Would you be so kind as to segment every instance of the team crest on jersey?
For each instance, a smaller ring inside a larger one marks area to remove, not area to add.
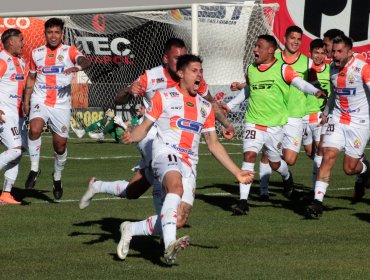
[[[202,117],[205,118],[207,117],[207,112],[205,108],[203,107],[202,106],[200,112]]]
[[[359,149],[361,145],[361,141],[358,139],[357,138],[354,142],[354,148]]]
[[[186,105],[190,107],[194,107],[194,103],[188,101],[187,103],[186,101]]]
[[[352,84],[355,82],[355,78],[351,73],[348,77],[348,81],[351,85]]]
[[[170,118],[170,127],[175,130],[182,130],[191,132],[196,133],[200,133],[203,125],[201,123],[191,120],[186,119],[179,116],[174,116]]]
[[[64,56],[60,54],[60,55],[57,56],[57,59],[62,62],[64,58]]]

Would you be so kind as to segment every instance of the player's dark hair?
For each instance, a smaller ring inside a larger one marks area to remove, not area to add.
[[[22,33],[21,32],[20,30],[11,28],[12,29],[7,29],[1,36],[1,40],[4,46],[5,48],[5,46],[11,37],[16,36],[17,36]]]
[[[276,40],[274,36],[267,34],[262,34],[264,35],[260,35],[259,34],[258,39],[262,39],[266,41],[273,46],[274,50],[276,50],[278,45]]]
[[[327,37],[328,38],[331,40],[332,40],[336,37],[338,36],[342,36],[345,35],[344,32],[338,29],[330,29],[326,31],[323,35],[323,37]]]
[[[324,48],[324,44],[322,39],[315,39],[311,41],[310,46],[310,51],[312,52],[314,49],[319,48]]]
[[[291,26],[290,26],[286,29],[285,36],[286,37],[288,37],[290,33],[295,32],[302,34],[303,34],[303,32],[301,28],[295,25]]]
[[[333,40],[333,44],[343,43],[346,46],[350,48],[348,49],[352,49],[353,45],[352,39],[344,35],[340,36],[336,36]]]
[[[164,53],[168,52],[173,47],[180,48],[184,48],[186,47],[184,41],[182,39],[176,38],[171,38],[167,40],[164,47]]]
[[[64,28],[64,21],[62,19],[58,18],[51,18],[47,20],[44,25],[46,31],[47,28],[56,27],[54,26],[59,27],[60,27],[62,31]]]
[[[202,59],[199,56],[191,54],[187,54],[180,56],[178,59],[176,67],[177,71],[182,70],[184,70],[189,64],[193,62],[197,62],[202,63]]]

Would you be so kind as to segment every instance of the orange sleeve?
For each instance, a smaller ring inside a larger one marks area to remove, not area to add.
[[[143,95],[146,91],[148,87],[148,79],[146,71],[135,81],[140,84],[142,88],[140,92],[139,91],[138,95]]]
[[[0,77],[1,79],[7,70],[7,63],[2,59],[0,59]]]
[[[153,120],[154,121],[158,119],[162,113],[163,111],[163,104],[161,95],[159,91],[156,91],[156,92],[152,98],[151,102],[151,106],[146,110],[146,115],[149,115],[149,119]]]
[[[32,72],[36,72],[36,66],[35,62],[33,58],[33,54],[34,52],[33,50],[30,57],[29,70]]]
[[[211,106],[211,110],[210,113],[207,118],[204,124],[203,129],[205,129],[214,128],[215,126],[215,117],[213,108]]]
[[[78,56],[82,56],[83,54],[78,50],[76,46],[70,46],[69,51],[69,56],[72,62],[72,63],[76,64],[76,59]]]
[[[363,82],[366,84],[370,83],[370,66],[369,64],[365,64],[363,68],[362,69],[362,74]]]
[[[285,81],[290,85],[294,78],[300,77],[294,70],[290,65],[286,65],[286,67],[283,67],[283,77]]]

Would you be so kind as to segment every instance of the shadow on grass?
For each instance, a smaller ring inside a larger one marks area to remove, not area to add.
[[[365,222],[370,223],[370,214],[368,213],[356,213],[352,215],[356,217],[360,220]]]
[[[12,190],[12,194],[15,198],[16,200],[21,201],[22,201],[22,204],[27,205],[32,204],[24,199],[31,198],[37,198],[35,199],[46,201],[50,203],[58,203],[51,198],[47,195],[45,195],[52,192],[48,191],[39,189],[21,189],[13,186]]]
[[[265,202],[260,201],[259,190],[259,182],[255,180],[249,195],[248,202],[251,213],[257,208],[264,208],[268,207],[277,208],[282,208],[290,210],[305,219],[307,219],[306,208],[313,199],[309,197],[310,189],[303,185],[295,183],[295,190],[289,200],[283,196],[283,191],[284,187],[282,182],[271,181],[269,187],[269,201]],[[222,184],[213,184],[198,188],[199,190],[212,189],[218,189],[226,192],[224,196],[220,196],[219,194],[211,195],[213,194],[196,194],[196,198],[200,199],[207,203],[218,207],[225,211],[229,211],[232,216],[232,206],[238,203],[239,197],[234,197],[239,195],[239,188],[234,185]],[[326,207],[324,204],[324,212],[330,211],[350,209],[346,207]],[[326,196],[326,198],[330,198],[330,196]]]
[[[93,238],[88,241],[83,242],[83,244],[92,245],[104,242],[108,240],[113,240],[118,245],[121,236],[119,228],[123,220],[115,218],[107,217],[109,218],[103,218],[99,220],[82,222],[73,224],[74,226],[79,227],[84,227],[89,228],[94,225],[99,225],[103,233],[88,232],[78,231],[74,231],[68,235],[72,237],[81,236],[85,236]],[[167,267],[167,265],[161,261],[161,257],[163,254],[163,249],[159,242],[157,237],[147,236],[136,236],[132,238],[130,245],[130,251],[127,258],[142,258],[150,261],[154,264],[160,266]],[[118,258],[116,254],[110,254],[115,261],[123,261]],[[135,222],[138,220],[124,220],[127,221]],[[134,250],[140,253],[133,253]]]

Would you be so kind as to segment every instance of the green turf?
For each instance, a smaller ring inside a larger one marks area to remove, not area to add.
[[[28,173],[29,159],[26,155],[22,161],[14,195],[31,204],[22,206],[0,206],[0,260],[1,266],[0,279],[369,279],[370,267],[368,263],[370,256],[370,216],[368,208],[369,198],[355,205],[349,204],[354,179],[343,174],[340,158],[333,172],[332,181],[325,202],[325,212],[320,220],[305,220],[301,201],[287,201],[281,194],[282,187],[279,176],[273,175],[271,179],[271,202],[259,202],[257,183],[254,184],[250,198],[250,216],[231,216],[230,208],[238,198],[238,186],[233,177],[210,156],[205,145],[201,145],[201,156],[198,171],[198,186],[194,209],[185,228],[179,230],[178,235],[190,234],[192,245],[178,256],[178,264],[170,268],[162,263],[162,250],[156,238],[141,237],[133,239],[127,259],[123,262],[116,257],[116,247],[120,237],[119,224],[126,220],[140,220],[154,214],[150,190],[141,198],[134,201],[113,199],[108,195],[97,196],[108,200],[96,200],[84,211],[79,210],[78,201],[86,189],[88,177],[93,175],[106,180],[129,179],[133,173],[129,170],[139,158],[134,146],[117,145],[112,142],[98,143],[87,139],[77,140],[71,139],[68,146],[69,159],[63,175],[64,195],[61,203],[53,203],[51,180],[53,165],[50,137],[45,136],[43,141],[41,167],[42,173],[34,191],[26,191],[23,186]],[[307,191],[310,187],[312,162],[301,153],[296,166],[291,169],[299,189]],[[226,145],[227,149],[238,164],[241,163],[241,145]]]

